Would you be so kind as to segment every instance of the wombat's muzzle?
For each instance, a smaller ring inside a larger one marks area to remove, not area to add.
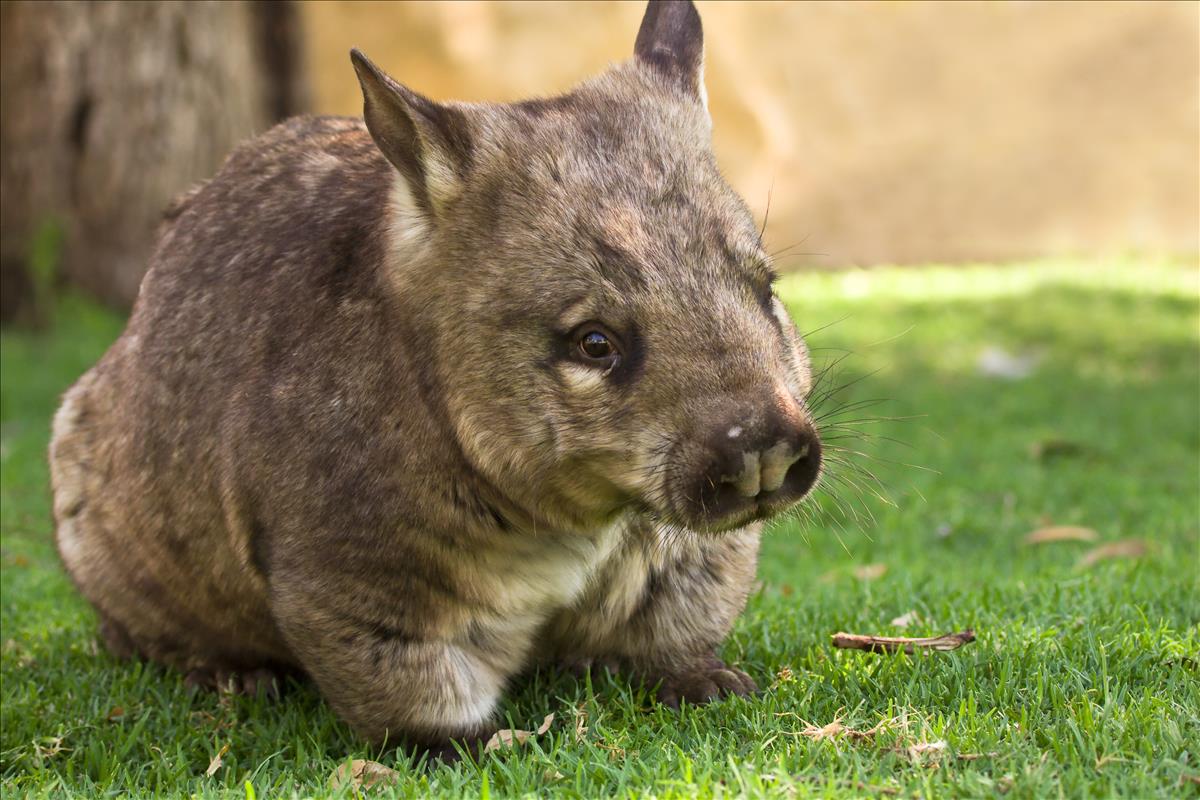
[[[768,408],[759,409],[738,408],[715,417],[721,421],[712,427],[706,439],[706,457],[681,501],[688,506],[687,513],[705,527],[723,529],[777,514],[801,499],[815,484],[821,468],[821,442],[807,415],[790,395],[780,392]]]

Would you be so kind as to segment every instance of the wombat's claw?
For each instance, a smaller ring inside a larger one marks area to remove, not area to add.
[[[620,661],[614,657],[577,657],[562,660],[561,668],[581,680],[590,675],[594,678],[599,678],[607,674],[615,675],[620,673]]]
[[[423,756],[426,769],[435,769],[443,764],[450,765],[459,763],[463,758],[464,752],[470,758],[480,759],[485,751],[485,744],[496,730],[492,727],[485,726],[467,735],[415,747],[411,752],[419,761]]]
[[[682,700],[695,705],[705,704],[730,695],[749,696],[758,690],[755,682],[745,673],[715,658],[707,663],[692,669],[663,679],[657,693],[659,701],[670,708],[678,708]]]
[[[261,668],[249,670],[237,670],[222,668],[202,668],[189,671],[184,679],[185,686],[213,690],[223,694],[236,694],[256,697],[261,691],[267,698],[277,699],[280,692],[280,680],[274,671],[268,668]]]

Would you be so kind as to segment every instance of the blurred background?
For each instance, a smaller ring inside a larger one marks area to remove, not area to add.
[[[1200,4],[1180,2],[699,2],[706,29],[707,79],[719,163],[761,219],[770,201],[769,243],[776,248],[796,246],[782,269],[1011,260],[1039,256],[1151,255],[1196,258],[1198,243],[1200,116]],[[538,2],[78,3],[4,2],[0,14],[3,113],[0,169],[3,320],[38,321],[40,298],[70,284],[120,309],[134,299],[160,213],[174,195],[211,175],[235,143],[295,113],[360,114],[362,103],[346,51],[358,45],[399,80],[436,99],[505,100],[557,93],[630,53],[643,2]]]
[[[726,648],[766,689],[763,700],[693,717],[654,746],[635,732],[664,724],[635,694],[537,680],[501,712],[510,722],[543,719],[549,696],[576,721],[576,742],[479,767],[495,795],[715,794],[764,785],[804,796],[863,796],[867,791],[942,796],[1177,797],[1194,780],[1200,655],[1200,2],[699,2],[708,47],[706,76],[718,162],[761,221],[784,276],[775,290],[809,343],[816,379],[807,401],[822,437],[825,468],[819,491],[764,537],[755,591]],[[187,695],[175,674],[96,659],[95,618],[64,575],[54,546],[46,447],[61,394],[101,357],[123,330],[164,210],[173,197],[211,176],[236,144],[294,113],[361,114],[361,99],[347,51],[357,45],[402,82],[437,99],[506,100],[558,93],[631,53],[644,2],[165,3],[0,2],[0,659],[0,796],[170,796],[244,793],[327,795],[327,776],[360,752],[311,690],[282,706]],[[981,639],[960,657],[875,660],[831,655],[828,633],[933,635],[972,627]],[[413,776],[409,794],[480,792],[473,766],[456,778]],[[824,742],[830,718],[865,730],[899,724],[868,748]],[[917,761],[913,748],[947,746],[943,760]]]

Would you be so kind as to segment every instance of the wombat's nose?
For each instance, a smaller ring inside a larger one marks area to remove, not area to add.
[[[718,400],[709,418],[719,424],[710,424],[693,468],[679,475],[683,479],[674,495],[676,507],[705,529],[716,530],[727,524],[744,524],[750,518],[760,519],[777,514],[802,498],[814,487],[820,472],[822,459],[821,443],[806,411],[787,389],[781,387],[764,402],[730,403],[728,399]]]
[[[752,508],[759,515],[777,513],[803,497],[814,485],[820,472],[821,444],[807,414],[789,392],[781,388],[764,405],[727,408],[722,423],[711,428],[707,440],[709,460],[698,480],[693,496],[701,514],[709,519],[735,517]]]
[[[787,492],[802,496],[816,479],[820,462],[820,444],[810,425],[802,424],[793,425],[771,425],[756,435],[748,435],[745,429],[737,425],[730,426],[724,434],[728,442],[719,448],[721,469],[720,483],[729,484],[744,498],[757,498],[761,495],[776,492],[787,484]]]

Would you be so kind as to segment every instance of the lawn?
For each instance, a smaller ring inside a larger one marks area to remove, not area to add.
[[[371,758],[397,771],[395,784],[371,794],[404,796],[909,797],[1198,796],[1200,789],[1200,297],[1196,266],[1126,260],[1109,263],[1040,262],[1002,267],[904,269],[789,276],[778,287],[822,365],[835,363],[822,380],[826,432],[839,460],[804,515],[775,524],[764,541],[759,587],[725,649],[763,688],[757,697],[672,712],[617,676],[587,681],[543,671],[518,685],[501,709],[515,728],[532,728],[554,713],[550,730],[519,747],[428,770],[395,751],[373,752],[359,745],[309,687],[294,686],[281,701],[188,693],[179,676],[153,666],[117,664],[97,645],[94,616],[63,575],[52,544],[44,450],[56,398],[118,334],[121,320],[74,299],[62,302],[52,336],[5,332],[2,341],[2,731],[0,757],[3,796],[76,795],[324,796],[339,763]],[[889,656],[831,648],[834,631],[915,636],[974,628],[979,639],[954,652]],[[1098,539],[1025,544],[1027,533],[1052,525],[1084,526]],[[1127,540],[1135,556],[1088,559],[1096,546]]]

